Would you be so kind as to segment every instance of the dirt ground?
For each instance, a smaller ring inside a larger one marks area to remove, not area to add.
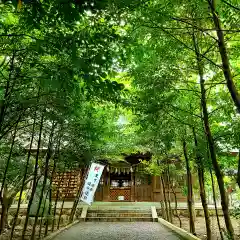
[[[195,226],[197,235],[199,238],[204,240],[207,239],[206,234],[206,230],[204,217],[197,217],[196,219]],[[217,222],[217,220],[215,216],[212,216],[211,219],[211,224],[212,234],[212,240],[216,240],[221,239],[220,236],[218,227]],[[235,235],[236,235],[236,239],[240,239],[240,219],[231,218],[234,229]],[[189,221],[187,217],[182,217],[181,215],[182,224],[182,228],[188,231],[189,231]],[[223,217],[220,217],[221,227],[225,229],[225,225]],[[179,220],[176,218],[174,218],[174,224],[177,226],[179,226]]]

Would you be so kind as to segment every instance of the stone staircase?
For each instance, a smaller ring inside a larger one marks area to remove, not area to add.
[[[151,209],[123,209],[88,209],[85,221],[92,222],[153,222],[154,220],[152,214]]]

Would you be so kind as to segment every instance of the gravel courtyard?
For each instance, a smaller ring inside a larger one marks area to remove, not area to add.
[[[181,240],[181,238],[177,236],[173,233],[158,223],[152,222],[129,222],[125,223],[121,222],[84,222],[78,224],[67,230],[62,233],[54,238],[54,240],[126,240],[171,240]]]

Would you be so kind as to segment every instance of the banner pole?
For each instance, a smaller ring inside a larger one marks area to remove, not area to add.
[[[77,206],[79,202],[83,186],[85,181],[86,175],[87,175],[89,170],[89,165],[88,168],[83,170],[81,169],[81,176],[80,177],[82,178],[79,186],[78,191],[75,198],[72,209],[70,214],[69,223],[72,223],[74,218],[75,213],[77,208]],[[82,173],[83,172],[83,175]]]

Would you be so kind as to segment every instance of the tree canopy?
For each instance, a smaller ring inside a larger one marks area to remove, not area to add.
[[[190,159],[190,168],[199,173],[200,179],[213,171],[216,175],[225,215],[226,228],[230,237],[234,235],[231,222],[228,216],[228,205],[225,193],[224,175],[231,171],[235,172],[232,180],[240,185],[240,160],[233,153],[239,152],[240,116],[239,53],[240,49],[238,24],[240,19],[240,6],[238,0],[224,1],[209,0],[203,1],[195,0],[181,1],[177,0],[115,1],[70,1],[60,0],[42,1],[17,0],[0,2],[0,149],[1,153],[0,164],[1,199],[14,197],[21,189],[17,183],[22,182],[22,190],[33,175],[37,182],[37,175],[52,174],[45,169],[65,169],[87,165],[94,160],[120,161],[125,154],[137,152],[151,152],[154,156],[146,168],[152,173],[161,174],[167,166],[163,161],[166,157],[174,155],[179,157],[185,170],[185,160]],[[178,171],[172,164],[170,172]]]

